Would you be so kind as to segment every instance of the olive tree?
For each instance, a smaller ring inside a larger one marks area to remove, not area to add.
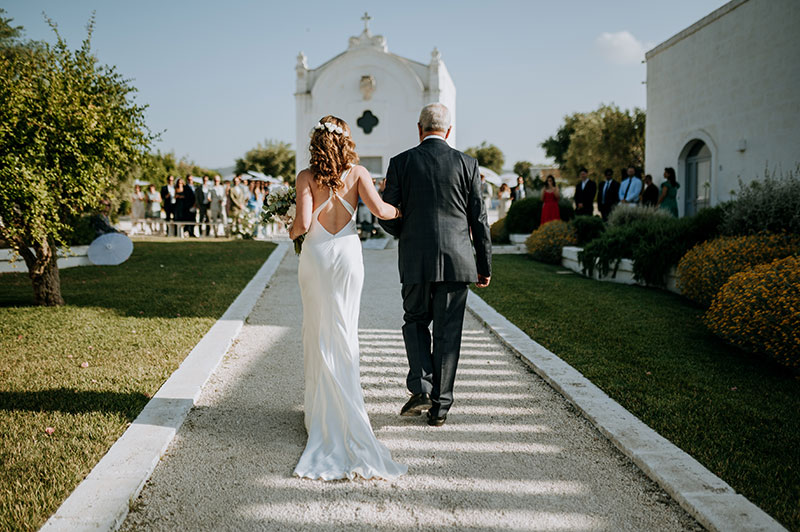
[[[99,64],[91,48],[93,20],[88,24],[86,38],[78,49],[71,51],[54,24],[48,20],[56,37],[55,44],[23,42],[15,34],[0,40],[0,186],[0,236],[25,260],[32,283],[36,303],[43,305],[63,305],[57,261],[57,247],[65,246],[72,229],[70,223],[83,213],[95,211],[132,164],[148,149],[153,137],[145,125],[144,116],[145,107],[134,103],[135,88],[112,67]],[[1,35],[7,35],[10,19],[0,18]]]
[[[477,159],[480,165],[490,169],[497,173],[501,173],[503,164],[505,163],[504,155],[500,149],[496,146],[483,141],[479,146],[471,147],[464,150],[466,154]]]

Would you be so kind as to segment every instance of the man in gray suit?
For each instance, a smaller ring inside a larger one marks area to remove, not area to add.
[[[491,239],[481,189],[478,161],[450,147],[446,142],[451,130],[449,109],[440,103],[425,105],[421,112],[418,125],[420,145],[392,158],[388,167],[383,200],[401,209],[402,218],[379,222],[388,233],[399,238],[399,269],[402,286],[404,317],[403,333],[409,365],[407,386],[412,396],[401,410],[401,415],[419,415],[427,409],[429,426],[442,426],[453,401],[453,387],[460,351],[463,321],[469,283],[475,282],[478,287],[488,287],[491,274]],[[428,329],[433,321],[433,339]]]

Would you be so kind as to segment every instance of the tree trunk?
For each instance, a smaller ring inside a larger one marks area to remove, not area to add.
[[[59,306],[65,304],[61,294],[60,277],[57,261],[57,246],[49,239],[39,242],[34,242],[33,251],[19,235],[9,235],[2,231],[2,224],[0,224],[0,233],[22,257],[26,264],[33,287],[35,301],[37,305],[48,306]]]
[[[57,261],[57,252],[51,252],[49,257],[39,270],[39,273],[34,273],[34,270],[29,270],[29,274],[32,281],[35,301],[37,305],[48,306],[57,306],[64,305],[64,301],[61,294],[60,277]]]
[[[20,240],[15,247],[25,261],[33,287],[35,301],[37,305],[48,306],[59,306],[65,303],[61,295],[60,278],[57,262],[57,248],[50,241],[38,242],[33,245],[33,251]]]

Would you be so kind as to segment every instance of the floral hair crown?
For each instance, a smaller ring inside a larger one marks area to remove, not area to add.
[[[315,130],[319,130],[326,129],[330,132],[339,134],[348,137],[349,135],[342,127],[330,122],[326,122],[324,123],[317,123],[312,130],[312,135]]]

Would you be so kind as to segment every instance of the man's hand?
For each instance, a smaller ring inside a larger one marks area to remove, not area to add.
[[[478,276],[478,280],[475,285],[479,288],[484,288],[489,286],[491,277],[489,276],[484,276],[479,274]]]

